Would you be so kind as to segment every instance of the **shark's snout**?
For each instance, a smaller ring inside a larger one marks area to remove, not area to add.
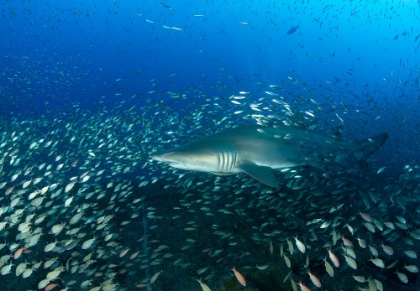
[[[161,161],[161,159],[159,155],[151,155],[151,158],[152,160]]]
[[[172,153],[169,151],[159,151],[155,153],[154,152],[151,156],[151,159],[158,161],[165,162],[170,162],[169,156],[170,157]]]
[[[180,160],[179,161],[179,157],[177,158],[173,150],[165,150],[167,151],[163,151],[157,152],[151,155],[151,159],[156,161],[165,163],[169,165],[170,167],[182,169],[189,169],[189,166],[184,164],[184,161]]]

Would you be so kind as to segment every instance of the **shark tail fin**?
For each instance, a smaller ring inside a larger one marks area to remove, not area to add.
[[[387,133],[383,133],[373,137],[360,141],[356,143],[356,148],[355,157],[362,168],[366,168],[368,166],[367,159],[387,141],[388,135]]]
[[[342,128],[340,125],[329,130],[328,135],[333,138],[337,141],[343,142],[342,133]]]

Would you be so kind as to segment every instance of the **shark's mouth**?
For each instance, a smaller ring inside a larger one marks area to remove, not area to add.
[[[183,164],[178,162],[174,162],[170,161],[172,162],[167,162],[167,163],[170,167],[182,169],[188,169],[188,167],[187,167]]]
[[[152,160],[155,160],[162,163],[169,165],[171,167],[177,168],[182,167],[183,164],[179,162],[175,161],[173,161],[163,158],[159,155],[153,155],[151,156]]]

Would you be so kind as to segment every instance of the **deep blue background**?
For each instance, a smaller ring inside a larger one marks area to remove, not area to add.
[[[1,13],[1,100],[0,111],[5,119],[14,116],[32,118],[76,105],[93,110],[99,102],[111,107],[126,99],[142,105],[147,97],[162,101],[168,97],[168,92],[182,93],[199,104],[215,97],[227,98],[242,91],[251,92],[252,98],[271,97],[264,93],[270,84],[282,87],[285,91],[275,91],[291,100],[296,93],[305,95],[311,107],[310,97],[321,103],[331,103],[331,98],[343,107],[317,117],[322,125],[324,119],[340,124],[335,112],[344,120],[345,129],[351,138],[360,138],[386,131],[391,135],[383,150],[389,158],[383,161],[386,166],[394,165],[401,170],[403,165],[418,163],[419,72],[420,15],[417,1],[284,1],[156,1],[70,1],[3,1]],[[300,25],[293,34],[286,34],[290,29]],[[183,30],[167,29],[163,26],[175,27]],[[180,109],[175,103],[174,110]]]

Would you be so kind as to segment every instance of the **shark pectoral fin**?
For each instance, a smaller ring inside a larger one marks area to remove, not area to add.
[[[249,162],[244,163],[244,162],[237,167],[241,170],[248,175],[252,177],[262,183],[268,186],[273,187],[277,187],[279,186],[272,170],[270,167],[263,166],[259,166]]]

